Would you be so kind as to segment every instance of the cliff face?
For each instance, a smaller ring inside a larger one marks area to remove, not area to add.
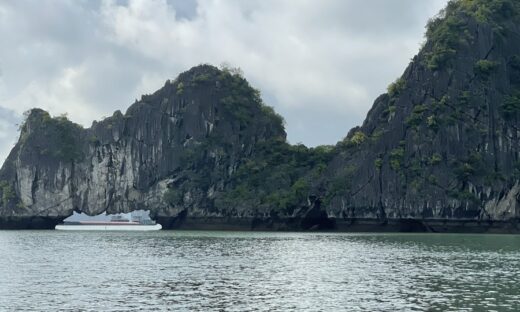
[[[192,68],[153,94],[144,96],[123,114],[119,111],[85,130],[62,117],[52,118],[44,111],[33,108],[22,128],[19,141],[0,170],[0,217],[5,218],[49,217],[57,220],[69,216],[73,210],[90,214],[124,212],[139,209],[150,209],[155,217],[172,225],[192,217],[227,224],[241,220],[250,227],[259,222],[269,226],[282,222],[284,228],[334,227],[334,222],[351,224],[360,219],[372,220],[377,224],[388,224],[395,220],[440,220],[508,221],[520,219],[520,164],[519,160],[520,70],[520,4],[512,0],[455,0],[428,25],[427,42],[399,79],[389,86],[388,93],[377,98],[362,126],[351,130],[345,139],[334,146],[311,148],[286,144],[282,118],[261,102],[258,91],[252,89],[239,73],[204,65]]]
[[[376,218],[384,222],[388,218],[506,220],[520,217],[519,194],[519,165],[518,118],[520,99],[520,49],[519,4],[514,1],[454,1],[435,19],[431,20],[427,33],[428,39],[420,53],[413,59],[401,78],[389,86],[389,92],[377,98],[362,126],[352,130],[339,147],[340,153],[330,164],[329,175],[336,175],[333,179],[324,178],[321,186],[323,196],[327,197],[329,213],[339,217]],[[331,191],[335,182],[341,186]]]
[[[203,65],[182,74],[173,82],[167,82],[163,88],[133,104],[124,115],[118,111],[112,116],[85,129],[68,121],[65,117],[51,118],[48,113],[38,109],[31,110],[21,131],[20,139],[6,161],[0,173],[3,199],[0,211],[2,216],[34,216],[67,217],[74,210],[91,214],[123,212],[139,209],[152,209],[154,216],[175,216],[180,212],[189,208],[192,215],[204,215],[219,214],[211,209],[213,196],[224,188],[225,182],[238,168],[242,160],[252,156],[255,145],[269,139],[286,140],[281,118],[261,103],[258,92],[250,87],[240,75]]]

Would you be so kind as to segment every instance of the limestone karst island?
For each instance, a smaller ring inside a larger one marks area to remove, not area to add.
[[[520,112],[520,3],[516,1],[451,1],[441,14],[428,23],[425,44],[397,80],[389,84],[387,92],[375,100],[362,125],[353,129],[336,145],[311,148],[287,143],[283,117],[261,101],[260,93],[239,70],[203,64],[192,68],[167,81],[153,94],[144,95],[123,112],[118,111],[86,128],[37,108],[28,111],[18,141],[0,170],[0,228],[36,229],[51,228],[75,212],[95,215],[105,212],[111,214],[145,210],[166,229],[210,229],[380,231],[409,231],[520,232],[520,162],[519,120]]]
[[[0,219],[0,312],[84,311],[323,312],[441,312],[520,312],[520,0],[96,0],[0,0],[0,103]]]

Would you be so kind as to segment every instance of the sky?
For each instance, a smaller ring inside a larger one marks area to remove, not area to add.
[[[37,107],[47,110],[53,115],[67,114],[69,119],[86,127],[119,109],[123,111],[143,94],[149,94],[162,87],[165,81],[198,64],[209,63],[217,66],[224,63],[241,68],[250,83],[262,92],[263,100],[285,118],[289,142],[309,145],[334,144],[343,138],[351,128],[361,124],[376,97],[385,92],[388,85],[400,76],[423,42],[426,22],[446,5],[446,0],[152,0],[0,0],[0,165],[19,137],[18,127],[26,110]]]

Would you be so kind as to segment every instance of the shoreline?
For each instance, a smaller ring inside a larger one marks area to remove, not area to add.
[[[298,218],[274,219],[240,218],[187,218],[181,221],[176,218],[164,218],[158,217],[157,222],[162,224],[164,229],[195,230],[230,230],[253,231],[291,231],[344,232],[383,232],[438,233],[481,233],[504,234],[520,234],[520,220],[497,221],[461,220],[427,219],[389,219],[384,223],[376,219],[339,219],[331,218],[324,220],[317,220],[314,226],[307,228],[301,227],[302,219]]]
[[[308,225],[308,221],[300,218],[243,218],[221,217],[187,218],[171,217],[158,217],[154,219],[166,230],[188,230],[243,231],[267,231],[334,232],[376,232],[443,233],[478,233],[501,234],[520,234],[520,219],[514,219],[506,221],[487,221],[468,219],[451,220],[441,219],[389,219],[384,222],[374,219],[353,218],[349,219],[338,219],[334,218],[315,220]],[[63,221],[64,217],[0,217],[0,230],[21,230],[52,229]]]

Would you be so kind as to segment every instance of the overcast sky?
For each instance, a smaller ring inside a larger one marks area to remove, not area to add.
[[[140,94],[151,93],[164,85],[165,80],[174,78],[181,72],[201,63],[221,64],[225,62],[241,68],[252,85],[261,90],[264,101],[275,108],[287,121],[288,140],[292,143],[302,142],[307,145],[333,144],[345,136],[349,129],[361,123],[376,97],[385,91],[387,85],[401,75],[411,58],[417,53],[424,38],[424,27],[428,19],[438,13],[447,0],[237,0],[135,0],[106,1],[52,0],[0,0],[0,164],[18,139],[17,125],[24,111],[36,106],[45,109],[53,115],[68,113],[69,118],[87,127],[96,119],[111,115],[116,108],[124,111]]]

